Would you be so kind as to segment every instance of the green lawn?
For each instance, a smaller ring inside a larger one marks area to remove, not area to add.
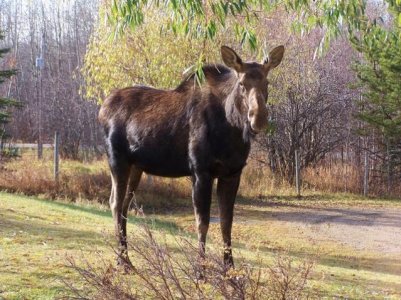
[[[304,220],[292,220],[294,212],[302,211],[306,219],[311,209],[329,213],[337,213],[339,207],[345,211],[365,203],[367,207],[379,208],[391,206],[396,210],[400,209],[399,203],[387,200],[370,200],[356,199],[345,195],[327,196],[313,195],[297,202],[291,197],[266,200],[251,200],[241,199],[236,208],[236,222],[233,229],[234,251],[250,262],[256,264],[260,256],[268,265],[277,251],[284,250],[290,255],[297,258],[312,257],[316,258],[316,264],[308,287],[313,297],[360,299],[372,298],[401,299],[401,261],[400,252],[383,253],[369,249],[356,249],[351,245],[324,238],[311,237],[308,231],[309,225],[300,225]],[[0,193],[0,299],[51,299],[65,295],[67,291],[64,281],[80,283],[77,274],[67,266],[66,256],[73,256],[79,260],[84,257],[96,263],[94,251],[101,251],[106,259],[114,260],[112,251],[106,242],[110,240],[113,227],[111,215],[108,208],[88,203],[70,204],[4,193]],[[151,223],[155,231],[161,232],[169,238],[173,235],[182,234],[194,238],[193,218],[189,199],[181,211],[150,215]],[[220,236],[218,224],[213,222],[210,229],[209,239],[215,246],[219,246]],[[139,222],[145,222],[142,218],[130,216],[129,232],[135,230]],[[213,207],[213,215],[216,216],[216,207]],[[281,217],[280,221],[276,221],[276,216]],[[287,223],[282,218],[289,218]]]

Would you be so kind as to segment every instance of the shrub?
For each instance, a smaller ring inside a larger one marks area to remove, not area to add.
[[[84,263],[79,263],[73,257],[68,258],[69,267],[78,272],[81,281],[79,285],[86,288],[75,288],[76,283],[66,283],[72,294],[80,299],[196,299],[299,299],[307,297],[306,285],[314,263],[307,261],[296,263],[287,255],[278,255],[274,264],[266,268],[252,266],[243,262],[244,258],[235,268],[228,269],[223,263],[221,255],[217,254],[213,249],[209,249],[205,258],[201,258],[198,254],[198,249],[189,239],[180,237],[175,239],[174,248],[168,247],[166,242],[161,243],[156,239],[155,234],[146,224],[134,233],[135,243],[129,244],[131,258],[134,258],[134,268],[130,274],[125,274],[119,269],[113,267],[114,263],[104,259],[104,254],[99,254],[100,267],[84,259]]]

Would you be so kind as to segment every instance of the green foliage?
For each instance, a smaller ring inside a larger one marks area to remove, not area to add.
[[[359,30],[364,27],[366,22],[365,12],[366,0],[353,0],[349,1],[343,0],[334,1],[330,0],[319,1],[303,0],[275,0],[271,1],[259,0],[207,1],[195,0],[188,1],[180,0],[149,1],[145,0],[113,0],[111,8],[108,12],[108,16],[115,29],[116,34],[124,33],[127,28],[135,29],[142,25],[146,17],[144,11],[152,8],[163,9],[166,19],[158,25],[161,31],[171,30],[176,34],[182,34],[189,37],[207,40],[214,40],[219,31],[223,31],[231,25],[239,28],[236,32],[236,39],[243,45],[247,45],[253,50],[257,49],[258,41],[263,37],[252,30],[254,23],[261,15],[276,10],[282,9],[297,16],[293,24],[293,29],[298,31],[305,32],[317,27],[323,28],[325,34],[319,47],[320,52],[327,47],[331,38],[337,36],[345,30]]]
[[[292,29],[303,33],[319,26],[325,33],[315,54],[321,53],[328,47],[330,39],[347,29],[360,29],[364,21],[365,1],[360,0],[344,1],[310,1],[304,0],[292,1],[288,0],[282,1],[240,0],[229,1],[171,0],[158,1],[138,0],[111,0],[104,2],[100,10],[100,20],[87,52],[83,72],[87,81],[86,90],[86,98],[95,99],[100,103],[112,89],[139,83],[161,87],[171,87],[177,84],[182,78],[179,70],[195,71],[199,84],[203,77],[201,66],[206,62],[215,61],[218,54],[219,43],[238,44],[251,50],[253,56],[261,57],[263,53],[267,53],[267,39],[266,17],[273,12],[288,12],[282,16],[292,22]]]
[[[170,88],[177,85],[185,76],[196,71],[198,67],[217,54],[216,49],[211,50],[211,45],[195,39],[190,39],[183,36],[177,36],[172,32],[160,33],[158,26],[163,22],[163,16],[161,12],[156,10],[149,10],[145,13],[147,21],[135,31],[127,30],[125,36],[120,36],[118,40],[110,39],[113,33],[107,22],[99,22],[87,50],[84,67],[82,71],[86,80],[86,97],[101,103],[108,94],[114,89],[137,84],[141,84],[164,88]],[[106,4],[100,8],[100,19],[105,19],[105,10],[109,8]],[[206,53],[200,57],[199,52],[200,47]],[[183,75],[181,70],[186,70]],[[198,74],[199,79],[203,74]]]
[[[389,6],[389,10],[393,15],[393,22],[391,26],[377,22],[373,23],[370,28],[361,35],[352,39],[355,49],[362,55],[362,59],[355,63],[354,68],[358,77],[358,81],[357,85],[362,91],[361,99],[359,100],[360,110],[358,117],[365,123],[364,134],[370,136],[375,132],[383,141],[382,150],[387,161],[386,166],[388,177],[391,178],[393,173],[399,168],[401,173],[401,29],[397,17],[401,9],[401,3],[398,1],[387,1]]]
[[[0,97],[0,127],[1,125],[0,132],[0,139],[3,139],[5,135],[4,124],[5,124],[9,121],[10,117],[10,115],[9,108],[13,106],[18,106],[19,102],[16,101],[11,99]],[[14,75],[16,71],[14,70],[0,70],[0,84],[4,83],[5,81]],[[10,50],[7,48],[2,48],[4,49],[0,49],[0,59]],[[0,39],[1,41],[4,37],[0,30]]]
[[[204,45],[209,45],[215,41],[221,41],[221,37],[231,36],[231,44],[239,44],[250,49],[253,54],[267,53],[266,45],[268,44],[266,40],[268,29],[258,30],[264,23],[262,19],[274,12],[287,13],[284,17],[294,31],[303,34],[319,27],[323,34],[321,40],[314,53],[314,57],[320,55],[329,48],[330,40],[345,32],[351,33],[365,29],[368,23],[365,13],[366,0],[339,0],[335,1],[329,0],[318,1],[304,0],[253,0],[209,1],[193,0],[189,1],[183,0],[160,0],[156,1],[140,0],[112,0],[105,13],[113,29],[112,36],[122,36],[141,29],[144,24],[152,22],[152,17],[148,20],[148,11],[156,12],[158,21],[154,25],[155,31],[164,34],[173,35],[178,39],[186,39],[198,41]],[[195,70],[199,84],[202,79],[202,63],[209,53],[208,47],[200,47],[197,55],[198,59]]]
[[[164,21],[159,23],[159,28],[163,31],[170,31],[178,35],[182,34],[190,38],[201,39],[215,39],[217,32],[225,28],[227,24],[227,18],[234,17],[243,20],[242,22],[236,22],[237,27],[246,24],[250,24],[252,11],[249,6],[259,3],[259,1],[246,1],[242,0],[226,1],[215,1],[205,2],[198,0],[193,0],[189,1],[183,0],[159,1],[149,1],[145,0],[129,1],[113,0],[108,16],[109,21],[115,26],[115,32],[120,34],[125,32],[127,28],[134,29],[143,24],[145,19],[145,11],[153,8],[161,12],[159,15]],[[238,35],[244,42],[248,41],[252,49],[256,50],[255,37],[249,28],[242,28],[238,31]]]
[[[322,29],[323,36],[315,52],[315,57],[328,48],[330,39],[348,31],[353,36],[355,32],[367,30],[369,23],[365,15],[366,0],[336,1],[328,0],[320,1],[300,0],[292,1],[236,0],[232,1],[168,0],[159,1],[137,0],[110,0],[104,1],[100,11],[100,20],[87,52],[83,72],[87,82],[86,89],[86,98],[95,99],[100,103],[112,89],[137,83],[146,84],[161,87],[172,87],[183,77],[176,71],[185,69],[189,72],[196,72],[199,83],[202,79],[201,65],[218,56],[216,41],[245,46],[254,51],[258,49],[257,58],[268,51],[260,48],[266,45],[266,33],[268,29],[260,30],[265,24],[262,19],[272,12],[286,11],[292,21],[291,28],[301,33],[308,32],[317,27]],[[396,3],[400,0],[388,0],[389,3]],[[114,41],[112,47],[110,40]],[[112,28],[107,27],[111,24]]]
[[[202,66],[207,63],[220,61],[220,45],[224,44],[235,45],[233,37],[237,34],[241,35],[244,42],[248,40],[253,41],[255,48],[257,42],[253,37],[257,34],[266,33],[265,22],[253,22],[253,30],[246,30],[232,22],[222,31],[217,31],[217,23],[208,29],[209,36],[214,36],[214,40],[194,38],[188,35],[180,34],[170,26],[169,30],[161,31],[160,24],[167,26],[169,18],[167,14],[160,9],[152,7],[144,12],[142,25],[134,30],[130,27],[125,29],[124,34],[116,36],[107,19],[107,14],[110,10],[110,5],[106,2],[100,9],[99,20],[87,50],[84,66],[81,70],[86,80],[85,93],[86,97],[101,103],[104,99],[113,89],[140,84],[154,86],[160,88],[173,88],[190,74],[196,73],[199,84],[203,79]],[[258,58],[262,60],[263,52],[258,52]]]
[[[384,26],[377,24],[372,26],[359,38],[354,37],[352,40],[356,50],[362,55],[363,60],[357,61],[354,67],[358,77],[358,83],[364,92],[360,102],[361,108],[360,118],[375,128],[380,130],[386,138],[393,138],[401,136],[401,44],[400,37],[401,31],[396,19],[393,25],[389,30]],[[400,11],[401,5],[395,5],[394,7],[390,6],[391,11]]]

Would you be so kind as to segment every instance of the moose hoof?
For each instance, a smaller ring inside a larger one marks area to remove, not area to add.
[[[223,260],[224,262],[224,266],[226,270],[232,269],[234,268],[234,264],[233,260],[232,253],[231,249],[225,249],[224,252]]]
[[[117,266],[123,273],[127,274],[132,273],[133,269],[134,271],[134,267],[133,265],[128,257],[119,257],[117,260]]]
[[[224,260],[224,268],[226,272],[230,270],[235,268],[234,265],[232,258],[231,260]]]

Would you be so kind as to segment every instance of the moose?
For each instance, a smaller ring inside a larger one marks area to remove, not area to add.
[[[246,164],[252,139],[259,133],[264,131],[268,125],[268,111],[266,102],[268,97],[268,73],[280,64],[284,53],[284,46],[279,46],[273,49],[262,63],[252,62],[243,62],[234,50],[226,46],[221,46],[221,55],[225,66],[217,64],[203,66],[204,81],[198,85],[195,74],[188,75],[175,90],[161,90],[145,86],[134,86],[114,91],[105,100],[99,112],[99,121],[104,128],[107,152],[112,182],[111,194],[109,200],[119,244],[118,264],[128,268],[132,267],[127,250],[127,214],[133,194],[137,189],[142,173],[166,177],[177,177],[190,176],[192,180],[192,198],[196,222],[200,255],[204,257],[206,237],[209,225],[213,182],[217,178],[217,192],[221,232],[224,245],[224,263],[228,266],[233,266],[231,238],[234,205],[242,171]]]

